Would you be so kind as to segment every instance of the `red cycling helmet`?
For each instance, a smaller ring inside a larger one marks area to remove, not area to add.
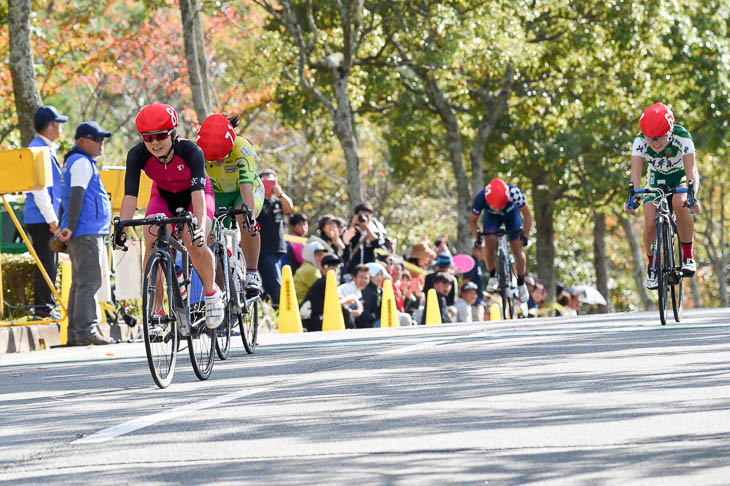
[[[493,178],[485,188],[485,198],[488,204],[493,208],[498,210],[503,208],[508,203],[509,193],[509,187],[506,182],[498,178]]]
[[[136,128],[139,133],[156,132],[167,130],[172,130],[178,126],[178,115],[172,106],[165,104],[156,103],[145,106],[136,117]]]
[[[674,117],[671,109],[661,102],[657,102],[645,110],[640,120],[640,128],[645,137],[654,138],[660,137],[668,133],[673,129],[674,121]]]
[[[206,161],[218,161],[228,156],[232,150],[236,136],[233,126],[226,117],[220,114],[213,114],[206,118],[202,124],[199,130],[196,143],[202,149]]]

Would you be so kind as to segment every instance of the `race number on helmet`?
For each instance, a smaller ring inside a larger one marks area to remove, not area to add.
[[[501,209],[508,203],[509,188],[506,182],[498,178],[493,178],[485,188],[485,199],[490,206],[495,209]]]
[[[139,133],[156,132],[166,130],[172,130],[178,126],[178,116],[175,110],[170,105],[164,104],[156,103],[145,106],[139,113],[136,118],[136,128]]]
[[[674,121],[674,117],[672,111],[664,103],[658,102],[646,109],[642,115],[640,122],[640,128],[645,137],[654,138],[665,135],[673,129]]]
[[[197,140],[197,144],[203,151],[206,161],[218,161],[228,156],[232,150],[236,136],[233,125],[223,115],[217,114],[213,114],[206,118],[202,124],[198,133]]]

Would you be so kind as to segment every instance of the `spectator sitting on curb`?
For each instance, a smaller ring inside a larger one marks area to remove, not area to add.
[[[300,312],[304,329],[309,332],[321,331],[322,327],[326,284],[326,276],[329,270],[335,271],[335,276],[341,264],[341,260],[336,254],[328,253],[322,257],[321,262],[324,276],[314,282],[307,293],[300,308]]]
[[[473,282],[467,282],[461,287],[460,296],[455,300],[456,316],[456,322],[473,322],[472,311],[472,306],[474,306],[477,300],[478,292],[478,286]]]
[[[338,293],[340,298],[340,302],[343,306],[343,315],[346,327],[352,329],[356,328],[356,324],[355,319],[359,317],[363,312],[362,291],[369,284],[370,276],[370,270],[367,265],[362,264],[356,266],[349,282],[342,284],[338,286]]]
[[[524,278],[530,294],[530,298],[528,301],[528,317],[537,317],[543,314],[540,310],[544,303],[547,297],[547,291],[542,283],[533,276],[532,275],[528,275]]]
[[[312,236],[305,245],[302,251],[304,262],[293,278],[294,286],[298,301],[300,305],[312,284],[317,280],[322,277],[321,266],[321,261],[324,255],[329,251],[329,247],[320,239],[316,236]]]
[[[367,266],[370,273],[370,280],[367,286],[362,290],[363,312],[356,320],[356,326],[359,328],[365,328],[380,327],[380,319],[382,296],[382,283],[386,278],[390,279],[391,277],[382,265],[371,261]]]
[[[447,272],[437,272],[433,278],[433,287],[436,291],[442,323],[451,323],[456,316],[456,309],[448,304],[448,295],[453,291],[453,278]],[[424,313],[424,324],[425,322],[425,311]]]
[[[455,291],[452,274],[449,272],[452,265],[452,256],[446,253],[441,253],[436,260],[434,271],[426,276],[423,291],[424,295],[427,299],[429,288],[436,288],[433,284],[435,276],[440,273],[442,273],[452,280],[452,284],[446,297],[446,306],[453,306],[455,301]],[[425,312],[424,314],[422,323],[425,323]]]

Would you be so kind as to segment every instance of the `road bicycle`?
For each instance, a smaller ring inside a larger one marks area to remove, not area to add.
[[[215,353],[215,331],[207,329],[202,285],[196,289],[191,286],[192,265],[189,254],[179,240],[184,227],[188,228],[192,236],[196,226],[195,218],[188,212],[175,217],[167,217],[164,213],[140,219],[122,220],[114,218],[114,241],[125,248],[124,241],[117,237],[125,227],[152,226],[157,228],[155,241],[145,269],[143,284],[144,292],[142,302],[143,332],[148,364],[154,381],[160,388],[168,387],[173,378],[180,341],[186,340],[191,363],[196,376],[201,380],[208,379],[212,371]],[[181,257],[181,284],[175,271],[175,257],[172,251],[177,251]],[[168,225],[173,225],[172,235],[168,231]]]
[[[255,225],[251,211],[245,204],[240,208],[231,208],[223,207],[216,209],[213,234],[215,239],[212,248],[214,254],[218,286],[224,290],[225,317],[223,322],[216,332],[216,348],[219,358],[226,359],[229,353],[232,328],[237,322],[244,347],[248,354],[254,354],[257,343],[257,338],[261,307],[261,297],[259,292],[248,294],[244,287],[246,272],[246,262],[240,244],[241,239],[236,216],[243,215],[243,224],[245,229],[250,231]],[[225,223],[230,219],[230,227]]]
[[[501,309],[502,319],[514,319],[516,316],[514,301],[518,294],[516,274],[514,268],[514,258],[510,250],[510,246],[507,239],[508,233],[505,228],[501,228],[494,232],[490,232],[482,231],[478,233],[480,238],[487,235],[497,235],[497,259],[496,263],[497,267],[498,277],[499,292],[501,300]]]
[[[681,322],[683,310],[683,295],[684,289],[683,276],[681,268],[681,243],[677,233],[676,216],[673,211],[672,198],[674,194],[688,193],[690,208],[694,203],[692,187],[668,187],[664,180],[659,180],[656,188],[635,189],[633,183],[629,183],[629,204],[634,209],[638,208],[638,203],[634,201],[634,195],[652,194],[656,197],[651,202],[656,208],[656,216],[654,220],[656,231],[654,247],[654,256],[652,266],[657,276],[658,305],[661,324],[666,326],[668,311],[668,298],[671,294],[673,316],[676,322]]]

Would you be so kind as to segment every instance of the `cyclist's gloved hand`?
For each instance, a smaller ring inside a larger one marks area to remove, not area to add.
[[[128,250],[126,244],[127,236],[125,231],[121,230],[114,233],[114,243],[115,249],[126,251]]]
[[[631,201],[626,201],[624,205],[624,212],[631,215],[635,214],[635,209]]]
[[[192,241],[195,246],[202,247],[205,243],[205,232],[203,228],[196,226],[192,234]]]
[[[253,222],[254,223],[249,225],[249,233],[253,236],[254,236],[260,233],[260,225],[257,219]]]
[[[527,235],[523,234],[520,235],[520,240],[522,241],[523,247],[527,247],[528,245],[528,239]]]
[[[693,203],[691,206],[687,200],[684,205],[685,207],[689,207],[690,211],[690,213],[699,213],[701,212],[701,208],[700,201],[696,199],[693,198]]]

